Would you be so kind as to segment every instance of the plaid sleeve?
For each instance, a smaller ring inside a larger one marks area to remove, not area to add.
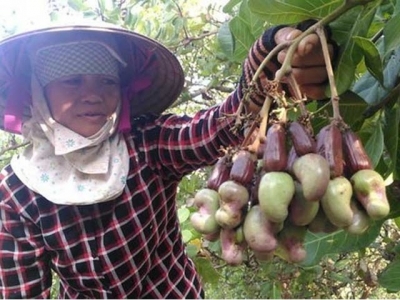
[[[20,298],[50,298],[51,274],[49,263],[51,258],[46,257],[44,246],[42,242],[40,231],[33,223],[23,218],[20,213],[2,201],[0,204],[0,295],[3,299]]]
[[[250,49],[248,55],[243,64],[243,72],[239,86],[241,89],[248,88],[251,81],[258,68],[271,50],[277,45],[274,39],[276,32],[287,25],[279,25],[271,28],[265,31],[263,35],[258,39],[256,41]],[[250,98],[252,102],[261,107],[265,98],[265,92],[263,87],[267,81],[273,79],[276,71],[280,68],[280,64],[275,57],[270,60],[260,74],[253,88]]]
[[[235,114],[243,95],[243,90],[251,80],[253,75],[264,58],[268,53],[268,49],[274,48],[274,35],[280,26],[268,30],[253,45],[243,66],[243,74],[236,90],[222,103],[209,109],[200,111],[192,117],[187,116],[165,115],[147,122],[138,132],[142,137],[138,151],[142,153],[149,166],[160,171],[161,175],[169,178],[173,175],[177,179],[201,167],[214,164],[218,158],[222,155],[221,148],[240,144],[243,139],[243,132],[235,133],[231,130],[236,118],[227,116]],[[257,89],[252,98],[253,102],[262,104],[265,97],[261,81],[270,79],[278,68],[277,60],[272,60],[263,71],[258,82]]]
[[[135,123],[134,139],[133,144],[139,154],[139,159],[143,159],[149,167],[156,171],[164,178],[179,180],[183,176],[201,167],[213,164],[222,155],[221,147],[232,145],[237,145],[242,139],[242,134],[236,134],[231,131],[232,125],[234,121],[234,117],[229,117],[225,115],[236,113],[239,101],[237,90],[225,101],[221,104],[206,110],[202,110],[198,112],[193,116],[180,116],[172,114],[167,114],[157,117],[150,118],[148,116],[139,123]]]

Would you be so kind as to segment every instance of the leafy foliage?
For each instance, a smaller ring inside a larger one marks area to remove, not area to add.
[[[278,257],[261,264],[249,255],[244,265],[235,268],[227,266],[219,256],[220,250],[219,242],[205,242],[190,225],[189,218],[192,209],[190,199],[204,184],[210,169],[205,169],[190,175],[181,182],[177,202],[183,238],[187,245],[187,252],[192,258],[206,287],[206,296],[212,298],[365,298],[370,297],[387,298],[394,292],[400,291],[399,235],[396,224],[400,224],[400,141],[399,134],[400,116],[399,83],[400,63],[400,38],[398,34],[400,19],[400,0],[378,0],[374,1],[338,0],[301,1],[293,0],[230,0],[222,7],[216,4],[204,5],[202,0],[125,0],[99,0],[95,6],[92,1],[78,0],[68,0],[68,6],[64,6],[61,1],[53,1],[50,15],[53,20],[62,19],[65,14],[106,21],[147,35],[164,43],[180,60],[187,76],[185,90],[171,111],[190,114],[199,109],[211,106],[222,101],[234,88],[241,72],[241,64],[253,42],[268,27],[277,24],[294,24],[310,18],[327,21],[332,30],[332,36],[341,48],[335,63],[335,77],[340,95],[341,113],[346,122],[360,135],[376,169],[387,179],[389,196],[391,203],[391,214],[386,222],[376,222],[364,235],[352,236],[342,231],[329,234],[306,234],[307,259],[300,265],[289,264]],[[320,128],[327,122],[323,114],[331,108],[328,101],[310,102],[307,107],[310,111],[319,112],[313,122],[314,129]],[[346,3],[361,3],[333,18],[328,19]],[[7,150],[14,137],[2,136],[1,148]],[[1,157],[2,165],[6,164],[14,152],[4,151]],[[56,288],[51,296],[56,297]]]

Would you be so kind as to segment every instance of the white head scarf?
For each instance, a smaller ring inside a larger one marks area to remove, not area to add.
[[[55,204],[74,205],[84,205],[102,202],[114,199],[121,194],[126,184],[126,179],[129,169],[129,156],[125,140],[122,135],[116,132],[120,105],[115,113],[97,133],[89,137],[83,137],[55,121],[51,116],[43,90],[43,86],[55,79],[66,76],[61,70],[58,63],[53,65],[58,69],[51,68],[51,63],[44,62],[38,72],[32,74],[31,88],[32,94],[32,118],[23,124],[22,135],[31,143],[20,155],[13,158],[11,164],[15,173],[26,186]],[[70,67],[65,69],[67,74],[84,74],[96,72],[96,74],[114,74],[113,67],[95,71],[79,70],[79,66],[91,66],[93,62],[93,56],[81,56],[72,71]],[[100,47],[105,46],[97,42],[91,42],[91,46]],[[73,45],[68,43],[69,52],[73,54]],[[58,50],[66,50],[61,47],[57,44]],[[43,72],[43,66],[49,67]],[[108,51],[111,56],[117,55]],[[118,56],[118,62],[122,60]],[[102,62],[96,61],[97,64]],[[68,60],[64,61],[68,64]]]

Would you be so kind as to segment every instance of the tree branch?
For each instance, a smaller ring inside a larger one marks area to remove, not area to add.
[[[27,146],[30,142],[26,142],[24,143],[10,146],[5,148],[0,151],[0,157],[6,153],[7,152],[12,150],[16,150],[23,147]]]

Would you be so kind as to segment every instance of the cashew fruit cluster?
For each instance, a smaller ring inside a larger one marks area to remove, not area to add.
[[[194,204],[197,209],[191,216],[191,224],[206,239],[212,241],[220,239],[221,245],[221,257],[230,265],[242,264],[246,256],[251,252],[257,260],[270,260],[275,254],[291,262],[300,262],[306,258],[306,252],[303,244],[306,231],[330,233],[341,229],[356,235],[365,233],[372,221],[385,218],[389,213],[390,209],[386,194],[385,183],[380,174],[373,170],[370,160],[358,136],[347,126],[342,126],[333,122],[321,129],[317,135],[311,134],[309,127],[299,121],[275,122],[268,127],[265,137],[256,154],[242,147],[229,152],[218,160],[214,167],[205,187],[197,192],[194,198]]]

